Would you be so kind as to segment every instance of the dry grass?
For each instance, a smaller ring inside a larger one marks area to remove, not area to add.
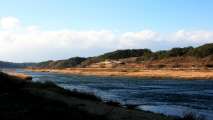
[[[21,79],[28,80],[32,80],[32,77],[21,73],[7,73],[8,75],[20,78]]]
[[[160,70],[154,69],[143,69],[145,70],[133,69],[126,70],[120,69],[88,69],[86,68],[84,69],[80,68],[82,69],[64,70],[26,70],[28,71],[32,71],[36,72],[47,71],[53,73],[60,73],[71,74],[82,75],[86,75],[105,76],[111,76],[124,77],[128,77],[147,78],[166,78],[183,79],[213,79],[213,72],[212,70],[204,69],[199,70],[183,69],[158,69]]]

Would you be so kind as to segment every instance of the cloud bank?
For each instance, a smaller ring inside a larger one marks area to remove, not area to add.
[[[175,47],[180,47],[195,46],[202,45],[206,43],[213,43],[213,31],[189,31],[181,30],[169,35],[161,34],[155,32],[151,30],[145,30],[135,33],[132,32],[122,33],[118,30],[105,30],[105,29],[98,31],[91,30],[89,31],[75,31],[66,29],[62,30],[54,31],[42,31],[36,26],[21,27],[21,22],[17,19],[9,17],[10,18],[1,18],[1,27],[7,30],[3,31],[0,31],[0,60],[6,61],[19,62],[39,62],[48,60],[52,59],[53,60],[67,59],[71,57],[80,56],[82,57],[95,56],[102,54],[106,52],[110,52],[119,49],[139,49],[148,48],[152,50],[152,51],[159,50],[169,49]],[[25,32],[20,33],[22,34],[15,33],[10,29],[16,29],[18,28]]]
[[[2,18],[1,21],[1,26],[5,29],[11,29],[20,28],[22,25],[20,21],[18,21],[20,20],[15,18],[9,17],[5,17],[7,18]]]

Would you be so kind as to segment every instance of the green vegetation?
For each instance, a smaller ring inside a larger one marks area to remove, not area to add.
[[[82,62],[86,60],[86,58],[80,57],[72,57],[74,58],[70,58],[65,60],[60,60],[56,61],[50,60],[39,63],[32,68],[36,69],[60,69],[71,68],[75,67],[75,66],[80,64]]]
[[[172,48],[172,49],[167,51],[165,50],[154,52],[152,52],[136,59],[136,63],[139,63],[140,61],[155,60],[166,59],[164,58],[178,57],[185,56],[183,57],[189,56],[193,57],[202,58],[206,57],[211,56],[213,55],[213,43],[209,43],[211,44],[206,44],[202,46],[195,48],[192,47],[192,46],[181,48]]]
[[[188,55],[193,56],[200,58],[201,58],[213,55],[213,43],[209,44],[206,44],[202,46],[195,48],[196,49],[191,49],[188,53]]]
[[[144,56],[142,55],[147,54],[151,52],[151,50],[147,49],[131,49],[133,50],[128,49],[126,50],[119,50],[112,52],[106,53],[102,55],[95,57],[84,58],[82,57],[76,57],[65,60],[61,60],[55,61],[51,60],[42,62],[38,64],[33,67],[35,69],[59,69],[70,68],[81,67],[85,67],[90,64],[95,63],[106,60],[107,59],[111,59],[116,60],[124,58],[135,57]]]
[[[107,59],[117,60],[120,59],[134,57],[139,57],[144,55],[145,54],[151,53],[151,50],[149,49],[128,49],[124,50],[119,50],[107,53],[105,53],[105,54],[95,57],[101,61],[103,61]]]

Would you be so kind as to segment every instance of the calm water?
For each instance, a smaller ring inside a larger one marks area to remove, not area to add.
[[[178,79],[151,79],[137,78],[115,77],[102,77],[94,76],[72,75],[68,74],[48,73],[33,72],[17,71],[12,71],[15,72],[23,73],[33,77],[33,81],[41,81],[39,82],[51,81],[62,87],[69,89],[76,89],[80,91],[92,92],[99,96],[104,100],[111,100],[120,102],[122,104],[132,104],[139,105],[139,109],[150,111],[157,113],[162,113],[166,115],[175,115],[182,116],[184,112],[193,112],[199,115],[205,115],[208,120],[213,120],[213,80],[190,80],[184,79],[186,80]]]

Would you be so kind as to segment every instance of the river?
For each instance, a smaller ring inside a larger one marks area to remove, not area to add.
[[[12,71],[2,71],[5,72],[14,72],[23,73],[29,75],[33,77],[33,81],[41,81],[39,82],[51,81],[64,88],[73,90],[74,89],[85,92],[91,92],[99,96],[104,100],[111,100],[119,102],[123,105],[126,104],[131,104],[138,105],[138,108],[142,110],[151,111],[157,113],[161,113],[166,115],[179,116],[183,117],[183,113],[193,112],[197,115],[202,115],[206,116],[206,120],[213,120],[213,80],[205,80],[197,79],[199,80],[185,79],[151,79],[139,78],[117,77],[102,77],[98,76],[78,75],[51,73],[33,72],[29,72],[18,70],[14,70]]]

